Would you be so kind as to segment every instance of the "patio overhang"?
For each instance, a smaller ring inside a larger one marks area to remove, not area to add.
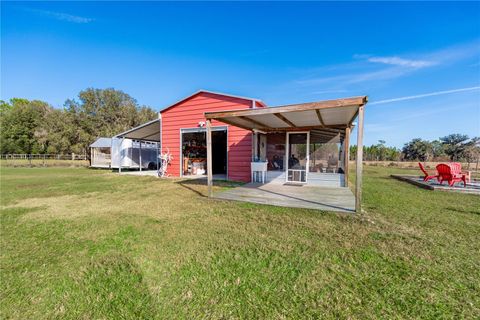
[[[352,123],[357,116],[360,108],[367,103],[367,96],[356,97],[324,101],[263,108],[225,111],[217,112],[206,112],[205,116],[207,120],[216,120],[248,130],[257,130],[266,132],[297,131],[319,129],[327,129],[324,131],[341,131],[352,126]]]
[[[356,171],[355,194],[355,211],[361,213],[362,183],[363,137],[364,115],[364,107],[368,100],[367,96],[355,97],[281,106],[250,109],[209,112],[205,113],[207,132],[207,170],[208,192],[209,196],[213,196],[212,187],[213,183],[212,176],[212,159],[211,122],[214,120],[248,130],[265,133],[295,131],[309,131],[316,130],[327,137],[339,134],[342,138],[344,146],[345,178],[348,186],[348,169],[350,134],[354,121],[358,116],[357,137]]]

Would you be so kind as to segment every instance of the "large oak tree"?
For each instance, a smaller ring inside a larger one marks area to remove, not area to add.
[[[88,146],[99,137],[111,137],[130,128],[156,118],[158,114],[149,107],[138,105],[137,101],[127,94],[121,91],[113,89],[98,89],[90,88],[80,92],[77,99],[70,99],[66,101],[63,109],[56,109],[44,102],[35,100],[31,101],[24,99],[12,99],[8,102],[0,102],[1,148],[1,153],[71,153],[88,154]]]

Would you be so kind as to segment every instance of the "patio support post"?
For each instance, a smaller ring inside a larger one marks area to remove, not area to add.
[[[140,139],[139,144],[139,170],[141,173],[142,169],[142,142]]]
[[[123,147],[124,139],[125,139],[123,136],[120,144],[120,150],[119,161],[119,165],[118,172],[121,173],[121,169],[123,158]]]
[[[349,148],[350,144],[350,135],[351,129],[352,128],[348,127],[345,129],[344,148],[344,173],[345,187],[349,187],[349,166],[350,152]]]
[[[159,149],[159,153],[161,156],[163,151],[162,140],[162,117],[160,111],[158,115],[159,119],[159,142],[160,146]]]
[[[156,175],[158,178],[159,162],[159,143],[156,143],[156,163],[157,175]]]
[[[363,105],[359,107],[358,114],[357,140],[357,144],[356,167],[356,177],[355,200],[355,208],[357,213],[361,213],[362,189],[362,177],[363,161],[362,163],[363,157],[363,140],[364,118],[364,107]]]
[[[159,142],[157,145],[157,177],[159,177],[160,163],[160,158],[163,154],[162,153],[162,119],[161,112],[158,113],[159,123]]]
[[[206,126],[207,152],[207,175],[208,193],[208,197],[212,197],[213,193],[212,192],[213,179],[212,164],[212,141],[211,124],[211,120],[207,118],[206,122]]]
[[[252,161],[256,161],[258,157],[258,148],[257,150],[258,142],[258,132],[254,132],[253,135],[253,157]]]

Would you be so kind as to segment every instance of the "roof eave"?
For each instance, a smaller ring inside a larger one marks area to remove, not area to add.
[[[119,138],[123,136],[127,135],[127,134],[140,129],[147,126],[160,121],[160,119],[155,119],[150,121],[133,128],[121,133],[114,136],[114,138]]]
[[[367,102],[367,96],[362,96],[358,97],[354,97],[341,99],[329,100],[314,102],[298,104],[280,106],[256,109],[241,109],[225,111],[205,112],[205,117],[208,119],[212,119],[231,116],[266,114],[286,112],[302,111],[332,108],[338,108],[354,106],[364,106]]]

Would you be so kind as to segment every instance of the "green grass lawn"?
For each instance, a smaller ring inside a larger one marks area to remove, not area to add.
[[[343,214],[211,200],[205,197],[206,186],[175,180],[161,180],[150,177],[120,176],[109,172],[76,168],[1,168],[1,318],[26,319],[58,318],[67,319],[141,319],[241,318],[246,319],[365,318],[480,318],[480,196],[427,191],[390,178],[389,174],[406,170],[367,166],[364,178],[364,206],[366,213],[361,215]]]

